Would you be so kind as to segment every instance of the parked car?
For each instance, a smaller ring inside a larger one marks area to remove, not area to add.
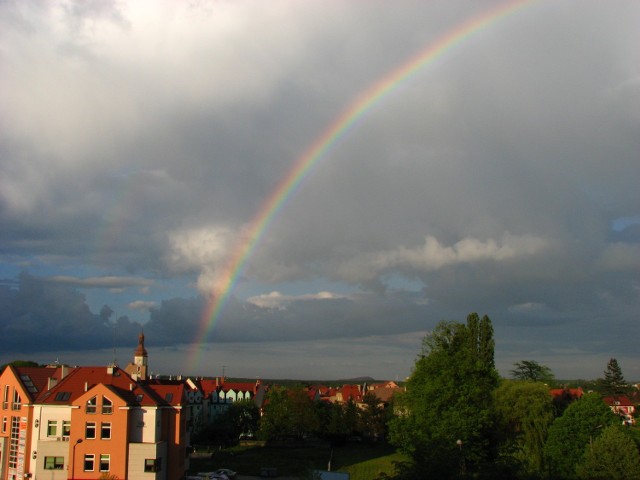
[[[232,480],[236,477],[237,474],[238,473],[230,469],[223,468],[216,470],[214,473],[225,475],[227,477]]]
[[[201,480],[203,479],[216,480],[230,480],[230,477],[223,473],[219,473],[219,471],[215,471],[213,472],[200,472],[197,474]]]

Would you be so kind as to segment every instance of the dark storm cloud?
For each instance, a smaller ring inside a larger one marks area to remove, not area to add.
[[[442,319],[462,320],[471,310],[491,315],[506,352],[548,356],[632,353],[631,338],[638,337],[637,313],[640,302],[638,155],[640,147],[640,56],[637,46],[638,2],[555,1],[532,1],[468,37],[386,95],[323,155],[267,227],[248,260],[237,285],[247,293],[234,296],[211,331],[212,340],[226,342],[357,338],[423,331]],[[301,155],[362,92],[464,22],[489,8],[485,2],[370,2],[365,6],[344,2],[204,2],[190,7],[170,1],[151,8],[139,2],[1,3],[0,16],[3,74],[0,78],[0,265],[6,265],[7,292],[19,291],[9,278],[24,267],[47,284],[30,277],[30,291],[2,298],[46,297],[62,312],[50,321],[20,303],[21,317],[3,316],[8,333],[26,349],[31,348],[18,332],[56,330],[58,322],[95,326],[95,311],[112,299],[89,307],[75,287],[95,299],[102,290],[138,287],[138,297],[123,299],[121,307],[151,312],[145,330],[158,346],[191,342],[198,331],[204,300],[225,281],[221,272],[242,243],[248,225]],[[162,288],[163,281],[184,285],[180,294]],[[73,313],[52,298],[73,299]]]

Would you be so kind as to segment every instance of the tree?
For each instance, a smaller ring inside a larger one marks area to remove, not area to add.
[[[554,376],[550,368],[539,363],[533,360],[521,360],[523,361],[514,363],[515,369],[511,370],[510,372],[513,378],[517,380],[527,380],[537,382],[549,383],[553,380]]]
[[[417,360],[412,374],[407,384],[407,391],[397,399],[401,413],[390,422],[390,440],[412,458],[414,467],[420,478],[452,478],[465,471],[470,474],[481,470],[483,465],[492,458],[490,439],[493,425],[491,412],[492,392],[499,382],[494,362],[494,342],[492,322],[486,315],[480,320],[476,312],[468,315],[466,325],[453,322],[441,322],[423,341],[422,353]]]
[[[594,393],[585,395],[580,399],[569,405],[561,417],[556,418],[550,428],[545,446],[545,458],[552,476],[569,479],[576,478],[576,465],[581,462],[588,445],[608,426],[617,423],[617,418],[604,403],[599,395]]]
[[[268,392],[263,416],[261,420],[259,433],[260,437],[269,440],[285,437],[303,438],[303,434],[319,432],[319,420],[313,402],[302,388],[286,389],[279,387],[275,387]]]
[[[603,395],[622,395],[628,392],[628,387],[621,370],[620,366],[615,358],[611,358],[607,364],[606,370],[604,372],[604,377],[601,381],[601,387]]]
[[[363,406],[359,413],[360,413],[360,429],[367,438],[375,438],[384,437],[386,432],[386,411],[383,402],[371,392],[367,392],[362,399]]]
[[[585,453],[584,460],[577,466],[577,473],[580,478],[599,480],[631,480],[640,478],[640,454],[632,438],[617,425],[613,425],[604,429],[599,437],[595,439]]]
[[[549,427],[554,419],[552,398],[547,387],[540,383],[528,381],[521,381],[503,380],[494,393],[494,406],[496,414],[496,430],[500,435],[499,439],[501,455],[506,463],[519,471],[513,473],[523,473],[530,476],[543,471],[544,447]]]

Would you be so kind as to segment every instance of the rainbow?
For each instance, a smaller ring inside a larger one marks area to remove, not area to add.
[[[215,325],[256,246],[264,236],[270,224],[299,187],[319,160],[342,138],[346,135],[354,124],[384,98],[419,71],[463,43],[488,26],[509,16],[536,0],[517,0],[501,4],[458,25],[439,38],[399,67],[374,83],[351,103],[306,150],[295,162],[292,168],[280,182],[245,229],[235,250],[220,273],[221,284],[212,294],[210,302],[205,308],[188,362],[190,372],[197,366],[199,345],[205,341]]]

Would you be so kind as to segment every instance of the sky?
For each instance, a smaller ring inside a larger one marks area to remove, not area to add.
[[[639,1],[541,0],[517,3],[482,0],[311,1],[21,1],[1,0],[0,13],[0,364],[17,358],[82,365],[128,364],[143,328],[152,373],[272,378],[341,379],[365,376],[401,380],[410,374],[424,337],[442,320],[464,322],[470,311],[491,317],[495,331],[496,365],[505,377],[520,359],[535,360],[550,367],[558,378],[598,378],[611,357],[617,358],[627,379],[640,380],[640,193],[640,51],[638,47]],[[452,35],[456,40],[403,76],[392,76]],[[349,113],[351,117],[331,142],[321,140]],[[466,23],[483,17],[482,25],[464,30]],[[384,91],[371,92],[386,79],[393,80]],[[307,170],[294,180],[291,173],[303,164]],[[313,161],[305,154],[322,145]],[[369,101],[357,115],[353,105]]]

